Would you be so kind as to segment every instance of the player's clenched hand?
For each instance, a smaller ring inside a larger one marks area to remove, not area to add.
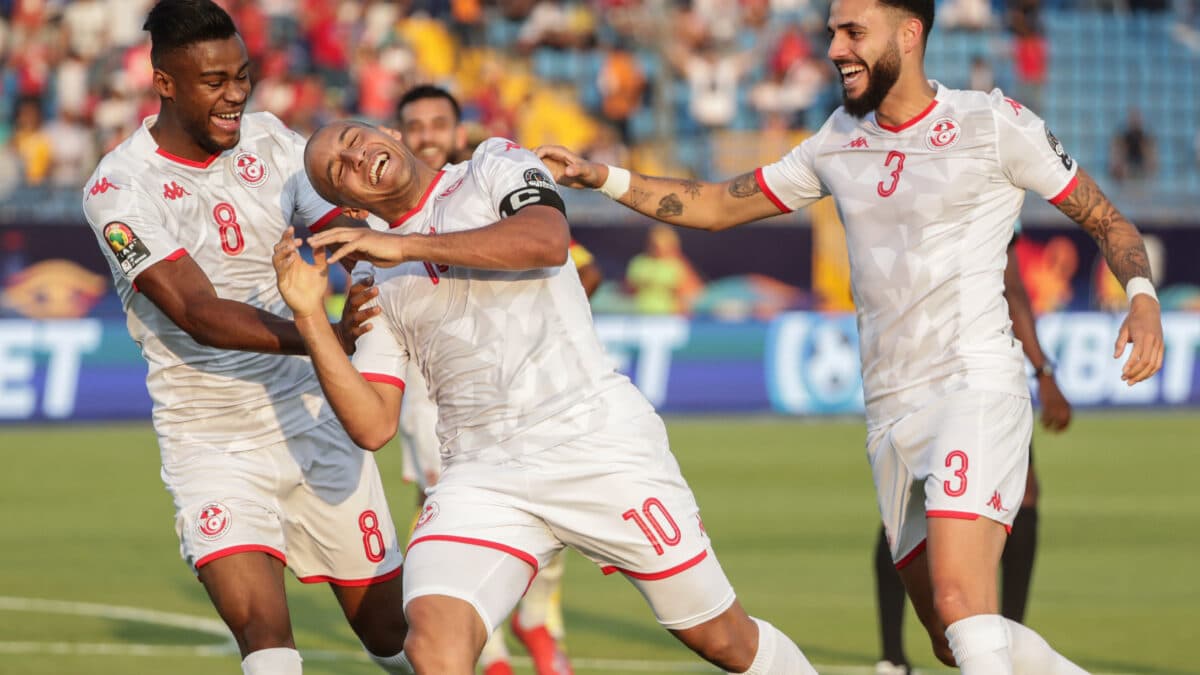
[[[294,318],[299,319],[318,314],[324,314],[324,296],[328,283],[328,268],[324,249],[314,249],[314,264],[307,263],[300,255],[298,250],[302,242],[294,237],[294,228],[288,228],[274,247],[273,264],[277,274],[277,282],[281,295],[293,312]]]
[[[1160,370],[1163,362],[1164,346],[1163,333],[1159,303],[1154,299],[1144,294],[1134,295],[1129,313],[1120,328],[1115,349],[1114,358],[1120,358],[1128,345],[1132,343],[1131,353],[1122,370],[1122,379],[1130,386],[1148,378]]]
[[[351,355],[354,351],[357,338],[372,328],[371,324],[367,322],[382,311],[378,305],[363,307],[378,295],[378,290],[374,285],[374,277],[368,277],[351,285],[347,292],[347,298],[340,321],[336,331],[346,353]]]
[[[343,259],[370,262],[380,267],[391,267],[406,261],[404,254],[404,235],[377,232],[369,229],[361,228],[337,228],[325,230],[311,236],[308,241],[309,245],[315,249],[332,245],[337,248],[329,257],[328,262],[333,263]]]
[[[1071,406],[1059,388],[1055,380],[1051,377],[1038,377],[1039,391],[1039,397],[1041,404],[1041,422],[1048,431],[1059,432],[1065,430],[1070,423],[1072,412]]]
[[[602,186],[607,178],[607,166],[587,160],[561,146],[553,145],[538,146],[535,151],[538,156],[551,171],[556,182],[566,187],[579,188],[598,188]]]

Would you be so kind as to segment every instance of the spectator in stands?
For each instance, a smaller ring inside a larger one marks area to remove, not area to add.
[[[1013,52],[1014,64],[1017,77],[1017,99],[1036,110],[1041,110],[1041,92],[1047,78],[1049,56],[1047,43],[1040,20],[1040,0],[1014,0],[1009,16],[1010,28],[1013,33]]]
[[[982,31],[991,27],[993,20],[991,12],[991,3],[987,0],[948,0],[938,8],[938,23],[944,28],[950,30]]]
[[[1153,175],[1157,169],[1157,155],[1154,139],[1148,135],[1143,126],[1141,112],[1135,108],[1129,110],[1126,124],[1114,137],[1110,146],[1110,154],[1109,167],[1111,176],[1118,181],[1138,180]]]
[[[811,44],[800,25],[792,22],[784,31],[767,58],[768,73],[766,79],[753,87],[750,94],[750,102],[760,114],[761,119],[784,120],[786,127],[799,129],[807,126],[808,111],[815,105],[821,92],[827,81],[827,71],[823,64],[813,57]]]
[[[614,44],[607,44],[605,51],[605,56],[598,74],[596,84],[601,96],[601,114],[619,130],[621,142],[631,143],[629,120],[642,108],[642,101],[646,86],[645,76],[634,54]]]
[[[695,122],[707,129],[728,127],[737,114],[737,99],[739,83],[751,65],[749,53],[730,53],[719,48],[713,40],[707,40],[698,51],[690,52],[676,50],[671,55],[672,64],[687,80],[689,91],[689,113]]]
[[[648,314],[669,314],[686,313],[703,287],[703,283],[690,263],[683,254],[679,238],[675,231],[669,226],[658,224],[651,228],[648,235],[646,251],[634,257],[629,263],[626,274],[626,282],[634,296],[635,306],[638,312]]]
[[[10,140],[22,165],[24,184],[32,186],[41,185],[48,177],[53,160],[51,139],[44,129],[40,99],[25,96],[18,101],[14,115],[13,132]]]
[[[975,55],[972,60],[969,76],[968,88],[974,90],[989,92],[995,87],[995,80],[994,71],[991,65],[983,55]]]

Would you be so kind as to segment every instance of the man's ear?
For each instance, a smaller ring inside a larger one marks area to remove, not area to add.
[[[153,69],[152,84],[153,88],[160,98],[167,99],[174,99],[174,93],[175,83],[173,78],[163,70],[159,68]]]
[[[909,53],[923,46],[924,24],[918,19],[914,17],[906,17],[902,25],[902,49],[905,54]]]
[[[463,150],[467,147],[468,140],[468,130],[465,124],[460,124],[456,126],[455,135],[455,155],[457,156],[462,154]],[[451,159],[456,159],[456,157]]]
[[[363,221],[367,220],[369,214],[368,210],[350,207],[342,207],[342,213],[348,217]]]
[[[388,127],[384,126],[379,128],[386,134],[395,140],[399,142],[403,143],[403,134],[399,131],[395,129]]]

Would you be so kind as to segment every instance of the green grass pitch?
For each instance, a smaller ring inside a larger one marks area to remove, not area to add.
[[[179,558],[170,499],[160,484],[156,439],[148,425],[0,427],[4,464],[0,487],[0,675],[240,672],[237,655],[229,652],[206,596]],[[1200,672],[1195,639],[1200,593],[1197,571],[1200,558],[1200,415],[1194,412],[1082,413],[1065,435],[1035,434],[1036,455],[1042,482],[1042,541],[1027,621],[1063,652],[1094,672],[1178,674]],[[878,654],[870,558],[878,521],[859,422],[748,418],[674,418],[669,421],[673,447],[698,498],[718,555],[746,607],[791,635],[824,673],[866,673]],[[580,673],[705,672],[705,668],[656,624],[633,587],[573,554],[568,564],[564,603],[570,649]],[[288,582],[297,639],[309,674],[380,672],[364,660],[328,589]],[[392,445],[378,453],[396,519],[402,529],[411,515],[412,488],[400,482],[399,447]],[[928,672],[936,670],[922,631],[910,612],[906,636],[909,654]]]

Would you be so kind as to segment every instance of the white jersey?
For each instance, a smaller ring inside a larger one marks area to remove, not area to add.
[[[648,402],[626,377],[612,369],[593,328],[590,308],[573,263],[569,259],[563,266],[516,272],[490,271],[414,262],[377,272],[382,315],[373,319],[374,329],[359,338],[353,362],[366,379],[402,385],[410,360],[416,363],[438,408],[437,432],[444,464],[471,457],[498,460],[548,449],[598,430],[615,428],[634,416],[654,411]],[[478,147],[470,161],[446,167],[439,172],[415,208],[391,225],[401,234],[455,232],[485,227],[533,203],[562,207],[556,187],[544,166],[533,153],[503,139],[490,139]]]
[[[288,225],[319,228],[337,215],[338,210],[315,194],[303,170],[302,156],[305,140],[267,112],[243,115],[239,146],[199,163],[179,158],[159,149],[149,131],[156,117],[147,118],[135,133],[102,159],[84,190],[83,207],[108,262],[128,319],[128,328],[148,363],[147,386],[154,404],[154,421],[165,461],[195,452],[244,450],[274,444],[333,418],[307,357],[224,350],[199,344],[136,289],[137,275],[158,262],[189,255],[210,279],[219,297],[242,302],[288,319],[292,314],[280,296],[271,259],[274,245]]]
[[[756,172],[760,188],[781,210],[790,211],[832,193],[845,227],[859,333],[868,426],[878,426],[899,418],[938,397],[963,389],[990,390],[1028,396],[1021,345],[1014,338],[1002,289],[1007,250],[1027,188],[1058,204],[1075,186],[1076,165],[1038,116],[1002,93],[952,90],[935,83],[937,97],[925,111],[899,128],[882,125],[871,114],[859,120],[839,108],[819,131],[777,162]]]

